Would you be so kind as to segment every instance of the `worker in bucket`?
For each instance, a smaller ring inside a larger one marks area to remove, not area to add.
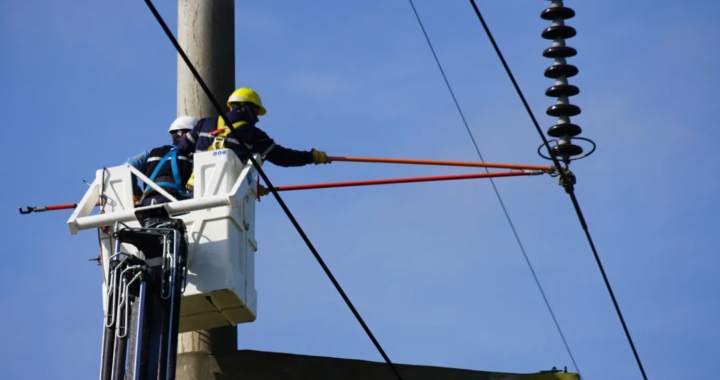
[[[198,122],[196,118],[189,116],[179,116],[170,126],[168,132],[172,139],[172,145],[167,145],[150,150],[146,150],[139,154],[128,159],[127,163],[137,169],[171,195],[177,199],[184,199],[188,197],[186,193],[186,184],[193,171],[192,153],[178,152],[177,145],[184,136],[196,126]],[[139,205],[147,205],[164,203],[169,201],[166,197],[150,187],[146,185],[144,194],[140,189],[133,175],[133,193],[140,198]]]
[[[266,115],[266,110],[259,96],[254,90],[247,88],[240,88],[233,92],[228,99],[227,104],[230,109],[226,114],[227,119],[231,122],[237,133],[232,134],[230,129],[225,126],[224,120],[220,117],[213,117],[201,119],[193,129],[178,144],[178,150],[182,152],[196,152],[226,148],[232,150],[244,164],[248,159],[240,144],[246,144],[251,153],[260,153],[264,160],[282,167],[297,167],[312,164],[327,164],[332,161],[325,152],[312,149],[308,151],[301,151],[285,148],[277,144],[266,133],[255,126],[259,121],[258,116]],[[188,188],[191,192],[194,182],[192,176],[188,183]],[[236,135],[241,140],[236,139]]]

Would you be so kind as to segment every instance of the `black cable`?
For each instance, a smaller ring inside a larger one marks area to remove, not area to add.
[[[553,311],[526,252],[510,216],[495,184],[491,177],[490,181],[512,231],[535,281],[554,322],[573,364],[580,375],[580,371],[563,333]],[[478,146],[471,131],[447,78],[432,45],[417,11],[412,0],[409,0],[424,35],[440,70],[458,111],[481,161],[485,162]],[[488,167],[484,170],[489,173]]]
[[[618,316],[620,320],[626,336],[636,360],[638,366],[644,379],[647,380],[647,376],[632,339],[608,279],[589,231],[584,217],[572,187],[566,187],[581,225],[592,250],[595,259],[613,303]],[[561,168],[556,156],[552,150],[527,102],[490,31],[474,0],[470,0],[476,14],[493,46],[517,92],[545,145],[557,169]],[[567,181],[564,170],[559,170],[560,175]]]
[[[399,380],[403,380],[395,366],[386,354],[370,330],[321,257],[272,184],[269,179],[246,146],[241,144],[242,148],[255,168],[266,183],[280,205],[320,265],[339,293],[379,352]],[[220,105],[207,86],[186,55],[168,27],[150,0],[144,0],[147,5],[179,53],[220,116],[234,135],[239,141],[243,141],[227,118],[224,114]]]

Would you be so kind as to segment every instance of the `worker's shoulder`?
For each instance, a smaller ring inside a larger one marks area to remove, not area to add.
[[[169,150],[176,146],[170,145],[163,145],[154,148],[148,151],[147,150],[149,156],[153,151],[168,150]]]
[[[218,116],[214,116],[213,117],[209,117],[203,118],[199,120],[196,126],[196,128],[200,129],[200,130],[208,128],[216,129],[217,127]]]
[[[244,124],[243,128],[247,128],[247,130],[252,132],[253,136],[255,139],[259,138],[263,139],[268,137],[267,133],[265,132],[254,124],[253,123],[249,123],[245,125]]]
[[[147,151],[147,155],[145,159],[145,161],[149,160],[152,157],[163,156],[171,151],[174,147],[175,146],[167,145],[161,145],[163,146],[158,146],[154,148]]]

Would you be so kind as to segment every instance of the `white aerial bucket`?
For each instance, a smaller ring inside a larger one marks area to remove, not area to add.
[[[187,285],[181,302],[180,332],[192,331],[255,321],[257,313],[257,293],[255,288],[254,259],[257,243],[255,239],[255,206],[258,175],[250,161],[244,166],[231,149],[194,153],[195,190],[193,199],[169,202],[163,205],[171,216],[183,220],[187,228],[188,250],[188,262]],[[101,170],[96,173],[96,178],[68,221],[69,233],[74,234],[81,230],[109,226],[107,232],[99,231],[100,246],[104,277],[107,282],[110,256],[114,253],[115,240],[111,235],[115,222],[121,222],[132,228],[141,227],[134,214],[135,210],[132,191],[132,174],[136,175],[147,183],[156,188],[143,174],[126,164]],[[107,199],[103,214],[90,215],[102,193]],[[137,248],[128,244],[122,244],[121,251],[137,255]],[[260,155],[255,155],[256,160],[261,164]],[[106,290],[103,283],[103,294],[105,298]]]

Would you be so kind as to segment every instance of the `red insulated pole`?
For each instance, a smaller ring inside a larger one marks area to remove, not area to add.
[[[552,171],[552,168],[548,166],[524,165],[487,163],[465,162],[448,161],[426,160],[397,159],[377,158],[343,157],[329,157],[332,161],[349,162],[385,163],[404,164],[429,165],[452,166],[471,167],[494,168],[529,170]]]
[[[529,172],[526,171],[522,172],[511,172],[489,173],[461,175],[425,177],[407,178],[380,180],[360,181],[318,184],[276,187],[276,191],[289,191],[327,188],[346,187],[393,184],[421,182],[440,181],[485,178],[523,176],[536,175],[542,173]]]
[[[46,206],[44,207],[45,211],[50,211],[68,209],[73,209],[77,207],[77,204],[66,204],[62,205],[56,205]]]
[[[51,211],[69,209],[73,209],[77,207],[77,204],[64,204],[60,205],[54,205],[38,207],[32,207],[28,206],[26,212],[20,207],[20,214],[29,214],[33,212],[38,212]],[[100,201],[94,206],[101,206]]]

